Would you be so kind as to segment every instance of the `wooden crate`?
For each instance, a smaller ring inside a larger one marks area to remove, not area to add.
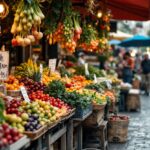
[[[41,128],[36,131],[33,132],[29,131],[25,131],[24,134],[28,136],[32,141],[37,139],[43,135],[47,130],[47,126],[42,126]]]
[[[93,111],[91,115],[84,121],[84,126],[90,126],[88,127],[93,126],[98,126],[99,122],[101,122],[104,118],[104,111],[106,104],[102,105],[95,105],[94,103],[93,107]]]
[[[118,142],[120,143],[125,142],[127,141],[128,129],[129,120],[118,120],[114,121],[110,120],[108,122],[108,141],[111,142],[115,142],[119,143]]]
[[[126,105],[127,107],[127,111],[134,110],[140,110],[141,106],[140,98],[140,94],[139,90],[135,90],[135,88],[133,91],[133,88],[130,92],[129,90],[129,93],[127,97]]]

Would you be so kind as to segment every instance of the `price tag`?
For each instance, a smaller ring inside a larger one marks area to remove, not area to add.
[[[49,67],[52,72],[54,72],[56,68],[56,59],[49,59]]]
[[[7,51],[0,51],[0,80],[6,80],[8,76],[9,72],[8,69],[9,71],[9,52]]]
[[[109,81],[105,81],[108,88],[108,89],[112,89],[111,83]]]
[[[94,76],[94,83],[98,83],[97,78],[95,73]]]
[[[62,62],[61,58],[58,63],[58,67],[60,67]]]
[[[30,102],[30,100],[28,96],[27,92],[24,86],[23,86],[19,89],[21,89],[21,92],[25,101],[28,102]]]
[[[85,63],[84,67],[85,65],[85,75],[89,75],[88,64],[89,63]]]

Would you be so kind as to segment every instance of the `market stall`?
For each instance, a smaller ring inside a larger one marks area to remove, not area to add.
[[[108,148],[107,130],[111,113],[117,113],[117,105],[119,98],[121,80],[115,74],[110,71],[100,70],[99,68],[86,64],[78,64],[73,53],[78,49],[82,49],[82,52],[89,53],[95,53],[99,56],[106,55],[108,58],[111,54],[110,46],[108,40],[109,36],[111,15],[106,6],[99,12],[93,3],[87,3],[88,7],[88,16],[82,16],[71,1],[67,0],[63,1],[49,1],[27,0],[16,1],[12,8],[12,2],[1,4],[4,8],[3,13],[0,12],[0,15],[6,19],[8,14],[8,5],[10,5],[10,11],[15,15],[7,21],[12,23],[10,31],[12,35],[7,39],[9,43],[2,47],[0,53],[0,123],[0,149],[5,150],[33,149],[34,150],[52,149],[57,150],[71,150],[75,149],[80,150],[84,148],[100,148],[104,150]],[[58,53],[57,57],[59,60],[55,58],[47,60],[44,58],[48,58],[47,51],[56,50]],[[98,138],[97,146],[93,146],[93,141],[89,141],[90,135],[85,132],[91,128],[93,138]],[[22,57],[21,62],[16,64],[12,60],[17,57]],[[22,51],[21,55],[15,52],[7,51],[10,48]],[[55,49],[48,49],[48,44]],[[67,54],[68,58],[63,59]],[[119,120],[126,120],[120,117]],[[13,66],[10,71],[9,66]],[[69,59],[70,54],[73,56]],[[63,54],[58,51],[63,51]]]

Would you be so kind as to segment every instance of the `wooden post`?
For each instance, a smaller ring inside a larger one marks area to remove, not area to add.
[[[66,132],[61,138],[61,150],[66,150]]]
[[[68,122],[67,131],[67,150],[73,150],[73,120],[72,119]]]
[[[77,128],[77,134],[78,140],[77,138],[78,141],[77,150],[82,150],[82,124],[80,124]]]

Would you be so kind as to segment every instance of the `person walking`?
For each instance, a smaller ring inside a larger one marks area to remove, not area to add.
[[[150,60],[148,54],[145,54],[141,64],[142,72],[142,82],[145,92],[146,95],[149,95],[150,89]]]
[[[130,83],[131,84],[132,83],[133,73],[134,65],[134,61],[131,57],[130,53],[128,52],[127,51],[124,55],[123,67],[123,71],[122,72],[123,76],[121,77],[123,77],[123,81],[126,83]]]

